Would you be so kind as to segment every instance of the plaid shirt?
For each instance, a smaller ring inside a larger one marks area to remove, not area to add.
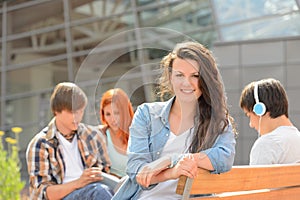
[[[53,118],[46,128],[45,128],[32,139],[27,148],[26,156],[28,171],[30,178],[30,199],[46,199],[45,191],[47,186],[51,185],[62,184],[65,170],[65,165],[61,149],[62,148],[57,137],[58,132],[55,123],[55,118]],[[97,128],[80,123],[78,128],[77,133],[74,139],[77,138],[78,142],[78,146],[81,156],[84,168],[95,167],[102,167],[104,172],[109,172],[109,168],[111,164],[107,151],[105,140],[103,136]]]

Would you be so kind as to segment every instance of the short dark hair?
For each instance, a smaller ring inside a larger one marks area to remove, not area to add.
[[[269,112],[271,118],[276,118],[284,114],[287,118],[288,116],[288,98],[284,88],[280,82],[281,81],[271,78],[267,78],[269,79],[262,79],[262,80],[249,83],[243,90],[240,97],[240,107],[249,111],[253,112],[253,108],[256,102],[255,103],[254,92],[254,88],[255,84],[258,84],[258,93],[259,101],[265,104],[266,108],[266,112]]]
[[[50,103],[52,112],[55,116],[55,112],[60,112],[64,110],[71,111],[75,111],[85,107],[87,104],[87,98],[84,92],[76,84],[69,82],[64,82],[60,83],[55,87],[50,99]]]

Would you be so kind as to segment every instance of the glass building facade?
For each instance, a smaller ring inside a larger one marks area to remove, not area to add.
[[[9,0],[1,2],[0,12],[1,44],[1,68],[0,129],[10,135],[11,126],[22,126],[20,155],[22,159],[28,143],[33,136],[50,121],[52,115],[49,105],[49,98],[53,88],[58,82],[69,81],[75,82],[82,87],[89,97],[89,104],[83,121],[95,125],[99,123],[98,106],[103,91],[115,87],[120,87],[126,91],[135,107],[141,103],[157,100],[156,93],[156,86],[159,62],[162,57],[174,47],[177,42],[188,40],[196,40],[214,50],[220,59],[220,66],[226,89],[228,84],[228,98],[232,106],[233,116],[237,118],[237,123],[243,123],[242,113],[238,108],[237,97],[243,86],[243,81],[233,82],[240,87],[231,87],[232,81],[232,74],[240,75],[235,69],[240,67],[241,62],[237,61],[234,65],[225,59],[226,55],[242,49],[246,51],[248,47],[241,47],[241,44],[246,44],[250,41],[277,41],[283,38],[296,39],[300,37],[300,21],[299,0],[189,0],[185,1],[177,0]],[[243,158],[250,150],[246,150],[244,154],[236,158],[236,164],[246,164],[248,160]],[[300,61],[296,59],[291,65],[294,70],[299,71]],[[291,40],[290,44],[296,50],[300,51],[300,44]],[[298,82],[290,87],[298,93]],[[245,148],[249,149],[250,143],[244,146],[238,147],[241,151]],[[232,57],[240,58],[238,53]]]

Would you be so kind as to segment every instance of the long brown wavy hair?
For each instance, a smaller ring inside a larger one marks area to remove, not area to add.
[[[104,116],[104,107],[110,104],[116,107],[119,112],[120,118],[120,126],[118,131],[117,136],[121,138],[123,143],[127,145],[129,136],[129,127],[132,121],[132,120],[134,113],[132,105],[127,95],[122,89],[118,88],[114,88],[109,90],[104,93],[103,93],[100,104],[100,119],[102,124],[109,128]]]
[[[229,114],[227,106],[227,99],[225,94],[223,82],[215,60],[211,52],[205,47],[203,45],[196,42],[184,42],[176,45],[173,51],[163,58],[160,64],[162,74],[159,80],[160,84],[160,96],[163,97],[167,94],[174,95],[170,82],[170,78],[172,71],[172,65],[175,58],[186,59],[190,59],[195,61],[200,65],[199,78],[199,86],[202,93],[198,100],[197,115],[195,118],[195,130],[193,136],[192,142],[189,148],[189,152],[194,153],[212,147],[215,141],[220,134],[221,135],[230,122],[233,126],[234,133],[237,134],[235,128],[233,119]]]

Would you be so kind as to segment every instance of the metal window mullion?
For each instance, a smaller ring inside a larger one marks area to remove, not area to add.
[[[210,6],[212,14],[213,21],[213,25],[215,28],[218,34],[219,41],[223,41],[224,40],[223,35],[221,31],[220,23],[217,16],[217,10],[215,6],[215,2],[213,1],[209,1]]]
[[[295,0],[296,2],[297,7],[298,5],[298,10],[300,10],[300,0]]]
[[[138,60],[140,64],[142,78],[144,91],[146,101],[150,101],[151,99],[151,92],[146,84],[148,83],[149,76],[147,71],[148,71],[145,67],[145,63],[143,51],[143,43],[140,30],[141,27],[140,26],[139,12],[137,9],[136,0],[131,0],[131,4],[133,12],[134,20],[134,33],[136,38],[137,46],[137,52]]]
[[[19,3],[19,4],[7,7],[6,5],[6,11],[4,12],[9,12],[14,11],[16,10],[25,8],[34,6],[40,4],[51,1],[52,0],[40,0],[38,1],[31,1],[23,3]],[[3,9],[0,9],[0,13],[2,13],[3,11]]]
[[[72,37],[70,27],[70,7],[69,0],[63,0],[64,8],[64,22],[65,28],[66,46],[67,57],[68,79],[70,81],[74,81],[73,63],[72,52],[73,52],[72,47]]]
[[[2,41],[1,39],[2,46],[2,50],[1,55],[2,53],[1,70],[1,129],[3,129],[5,125],[6,117],[5,119],[6,113],[5,109],[6,105],[6,99],[5,101],[6,93],[6,74],[7,56],[7,51],[6,53],[7,45],[6,37],[7,35],[7,1],[3,2],[2,11]]]

